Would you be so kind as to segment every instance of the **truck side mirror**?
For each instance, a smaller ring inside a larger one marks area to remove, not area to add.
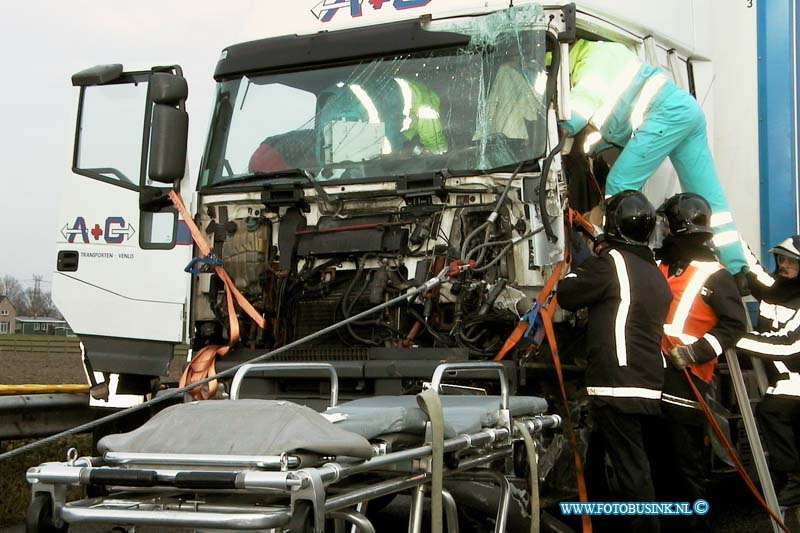
[[[169,73],[157,72],[152,74],[149,86],[150,101],[153,103],[148,172],[150,180],[162,183],[173,183],[183,178],[186,164],[188,133],[188,115],[185,110],[185,101],[188,95],[187,81],[182,76]]]

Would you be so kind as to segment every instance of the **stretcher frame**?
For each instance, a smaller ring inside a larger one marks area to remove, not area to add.
[[[103,457],[78,457],[74,449],[68,452],[67,462],[45,463],[27,471],[33,495],[48,494],[52,504],[49,528],[62,528],[69,524],[97,523],[130,526],[141,525],[201,529],[267,531],[325,531],[326,520],[334,520],[336,531],[343,531],[345,522],[352,524],[353,530],[368,533],[376,531],[364,512],[371,499],[411,491],[412,500],[407,531],[421,532],[423,501],[434,473],[429,421],[424,445],[393,451],[384,443],[373,444],[373,457],[367,460],[330,457],[320,466],[302,468],[300,456],[289,454],[261,456],[106,452]],[[439,392],[447,375],[465,371],[496,371],[500,382],[501,394],[496,426],[444,440],[444,453],[450,459],[442,474],[444,481],[476,481],[498,485],[500,493],[495,532],[505,531],[512,489],[511,475],[489,467],[500,462],[510,465],[515,442],[522,441],[522,430],[534,434],[561,425],[560,416],[539,414],[512,418],[509,409],[509,389],[503,365],[494,361],[439,364],[434,373],[430,387]],[[249,373],[292,370],[323,371],[331,378],[331,407],[338,402],[338,378],[332,365],[313,363],[266,363],[243,366],[233,379],[230,397],[238,399],[243,378]],[[448,533],[458,532],[456,501],[446,489],[441,492]],[[68,502],[66,496],[68,486],[103,487],[108,495]]]

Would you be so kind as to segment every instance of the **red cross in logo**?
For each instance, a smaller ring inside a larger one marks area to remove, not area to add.
[[[100,228],[99,224],[94,224],[96,225],[92,228],[91,233],[95,240],[99,240],[99,238],[103,233],[102,229]]]

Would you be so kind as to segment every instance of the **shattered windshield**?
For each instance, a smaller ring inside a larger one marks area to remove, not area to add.
[[[216,185],[250,176],[300,169],[319,180],[348,179],[371,179],[438,171],[471,172],[505,167],[542,156],[545,147],[546,125],[545,25],[541,6],[529,5],[482,16],[423,23],[424,30],[457,33],[469,36],[469,45],[410,54],[398,54],[357,63],[285,73],[246,76],[219,83],[210,137],[201,176],[202,186]]]

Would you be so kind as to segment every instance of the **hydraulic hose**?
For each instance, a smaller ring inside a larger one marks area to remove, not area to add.
[[[327,334],[347,325],[390,307],[403,303],[419,294],[429,291],[448,280],[447,271],[443,270],[439,276],[429,279],[426,283],[392,299],[340,321],[271,351],[262,354],[228,369],[180,388],[166,390],[158,396],[142,403],[111,414],[34,442],[19,447],[0,454],[0,461],[20,455],[49,444],[68,436],[86,432],[102,425],[150,407],[176,398],[214,380],[233,376],[240,368],[246,365],[271,359],[276,356]]]
[[[544,225],[518,238],[509,240],[504,248],[498,253],[494,259],[487,264],[482,266],[477,266],[471,270],[474,272],[482,272],[489,269],[500,261],[517,243],[525,241],[543,230],[547,231]]]
[[[486,229],[486,238],[484,243],[488,242],[489,232],[490,227],[495,221],[499,215],[499,211],[507,199],[512,183],[522,169],[524,162],[519,164],[512,175],[507,182],[500,196],[497,201],[493,210],[485,222],[483,223],[470,233],[464,241],[462,245],[462,261],[466,261],[468,256],[465,253],[469,244],[472,240],[481,230]]]
[[[558,239],[555,233],[549,216],[546,209],[547,192],[546,185],[547,179],[553,158],[562,150],[566,140],[566,133],[560,130],[559,135],[560,139],[558,143],[548,155],[545,160],[543,166],[539,185],[538,196],[538,203],[543,225],[549,241],[555,243]]]

